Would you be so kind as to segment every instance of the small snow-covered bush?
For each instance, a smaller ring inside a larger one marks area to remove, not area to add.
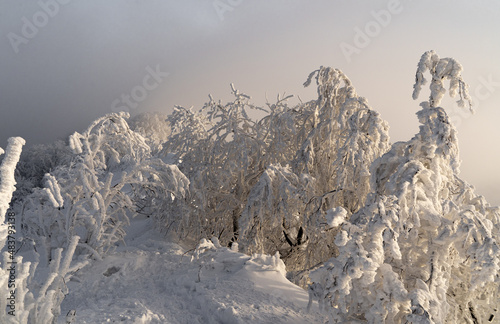
[[[66,284],[70,279],[74,272],[82,268],[88,263],[87,261],[77,262],[71,265],[75,249],[78,243],[79,237],[75,235],[72,239],[69,246],[65,249],[60,248],[55,251],[53,259],[50,263],[47,277],[41,278],[44,281],[38,282],[34,280],[38,262],[23,262],[23,258],[19,256],[12,259],[8,253],[4,253],[3,264],[11,264],[8,270],[14,269],[15,273],[15,281],[9,281],[9,285],[7,285],[7,280],[3,281],[0,290],[4,291],[3,296],[9,296],[0,300],[0,319],[2,323],[31,324],[39,324],[56,323],[61,311],[60,307],[68,291]],[[65,250],[64,258],[62,258],[62,252]],[[10,303],[13,299],[16,303]],[[13,260],[15,264],[10,263]]]

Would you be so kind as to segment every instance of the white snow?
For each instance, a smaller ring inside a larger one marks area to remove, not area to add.
[[[187,324],[234,323],[324,323],[327,319],[319,313],[317,303],[307,313],[306,309],[309,297],[306,291],[291,283],[285,278],[284,265],[276,256],[260,255],[248,256],[227,248],[221,247],[216,248],[212,242],[205,240],[204,249],[188,250],[157,233],[150,218],[134,219],[127,231],[126,245],[118,247],[116,251],[77,272],[68,284],[69,292],[62,305],[62,313],[58,323],[66,323],[65,315],[68,314],[68,319],[74,317],[73,323],[183,323]]]
[[[340,225],[345,221],[347,216],[347,212],[343,207],[339,206],[339,207],[329,209],[326,214],[325,216],[327,220],[328,227],[330,228],[334,228]]]

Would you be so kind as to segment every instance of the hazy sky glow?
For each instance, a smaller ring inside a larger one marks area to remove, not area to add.
[[[144,2],[136,0],[0,0],[0,146],[5,147],[8,136],[23,136],[29,144],[48,142],[82,130],[94,119],[123,106],[129,107],[132,114],[147,111],[171,111],[174,105],[201,107],[210,92],[215,98],[230,100],[229,82],[251,96],[257,104],[274,101],[278,93],[297,94],[305,101],[314,98],[315,88],[303,89],[302,84],[310,72],[322,65],[340,68],[348,75],[357,90],[390,124],[392,141],[407,140],[419,130],[415,113],[428,94],[424,92],[416,102],[411,97],[416,65],[423,52],[433,48],[442,57],[455,57],[464,67],[464,76],[476,104],[476,114],[472,115],[458,109],[451,99],[442,102],[459,131],[463,178],[470,183],[493,204],[500,204],[500,173],[498,169],[500,129],[500,42],[498,37],[500,1],[488,1],[424,1],[240,0],[193,0],[189,1],[155,0]]]

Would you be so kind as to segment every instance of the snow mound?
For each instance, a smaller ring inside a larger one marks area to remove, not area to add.
[[[76,311],[73,323],[173,323],[198,324],[279,323],[324,323],[326,319],[318,311],[315,305],[309,314],[306,309],[309,298],[307,292],[289,282],[285,277],[285,267],[279,256],[259,255],[248,256],[229,248],[221,247],[216,239],[212,241],[203,240],[194,251],[187,251],[179,245],[169,242],[152,230],[145,232],[149,220],[133,221],[131,232],[136,236],[128,241],[128,246],[120,249],[77,273],[68,284],[70,293],[65,299],[62,306],[62,313],[72,317],[72,310]],[[60,318],[59,323],[66,323],[66,319]]]

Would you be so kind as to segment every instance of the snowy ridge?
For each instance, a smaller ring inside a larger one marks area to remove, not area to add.
[[[324,323],[325,319],[318,311],[317,305],[313,307],[310,313],[305,312],[309,298],[307,292],[289,282],[284,275],[284,263],[275,256],[257,255],[250,257],[223,247],[218,247],[209,241],[204,241],[196,251],[187,251],[176,243],[170,242],[154,230],[150,219],[142,218],[132,220],[126,245],[109,255],[76,273],[68,284],[69,292],[62,305],[62,315],[76,311],[73,323],[138,323],[207,324],[224,323],[228,324],[245,323]],[[66,319],[62,316],[57,323],[66,323]]]

